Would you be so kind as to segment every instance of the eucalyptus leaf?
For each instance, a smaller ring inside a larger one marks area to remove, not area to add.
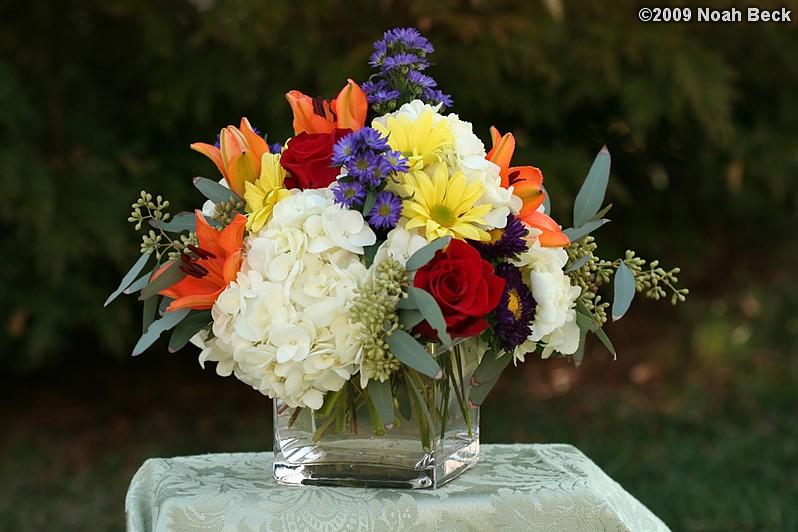
[[[475,405],[480,405],[490,392],[509,363],[513,356],[508,353],[502,354],[494,350],[488,350],[472,376],[471,386],[472,385],[469,395],[469,401]]]
[[[412,287],[408,290],[408,297],[401,299],[397,307],[404,309],[418,309],[424,318],[437,333],[440,340],[445,346],[450,346],[452,342],[451,338],[446,330],[446,323],[439,306],[431,294],[420,288]]]
[[[613,321],[619,320],[627,311],[635,295],[635,288],[634,275],[625,263],[621,262],[616,271],[613,279],[614,291],[614,296],[611,311]]]
[[[134,282],[128,287],[123,291],[124,294],[129,295],[139,291],[148,284],[151,277],[155,270],[154,270],[142,276]]]
[[[391,389],[390,381],[369,380],[367,387],[367,392],[370,396],[376,409],[380,419],[384,425],[389,425],[394,423],[394,414],[393,395]]]
[[[598,327],[594,332],[599,339],[605,347],[610,353],[614,359],[617,359],[617,354],[616,350],[608,337],[601,327]]]
[[[210,325],[213,321],[210,310],[205,310],[201,311],[194,311],[177,325],[172,333],[168,348],[169,352],[176,352],[184,347],[196,333]]]
[[[380,246],[379,241],[377,243],[364,247],[364,259],[365,265],[368,269],[372,265],[377,252]]]
[[[173,328],[185,318],[192,309],[185,308],[172,311],[168,311],[159,319],[155,321],[149,326],[147,330],[140,338],[133,349],[132,356],[137,356],[151,346],[160,336],[164,332]]]
[[[151,256],[151,254],[142,254],[123,278],[116,290],[108,297],[104,304],[105,307],[115,299],[136,280],[136,278],[145,267]]]
[[[596,214],[592,219],[593,220],[597,220],[603,218],[611,209],[613,205],[612,203],[611,203],[607,205]]]
[[[577,270],[583,266],[591,257],[590,255],[584,255],[575,261],[572,265],[567,267],[563,272],[566,273]]]
[[[577,349],[573,355],[573,359],[576,365],[580,365],[584,357],[585,346],[587,334],[587,330],[581,330],[580,333],[579,344]]]
[[[402,326],[404,330],[409,331],[419,323],[424,320],[424,315],[417,309],[414,308],[410,309],[400,309],[398,313],[399,324]]]
[[[410,334],[402,330],[395,330],[387,338],[387,342],[394,357],[402,363],[426,375],[437,379],[441,373],[441,369],[426,349],[419,344]]]
[[[571,243],[577,242],[610,221],[609,219],[601,219],[589,221],[580,227],[565,229],[563,232],[569,239]]]
[[[416,270],[427,264],[435,255],[436,252],[446,246],[452,238],[449,236],[444,236],[433,241],[415,252],[408,260],[406,264],[406,269],[409,271]]]
[[[409,384],[403,384],[399,383],[396,387],[396,398],[399,412],[404,420],[409,421],[412,416],[412,409],[410,401],[410,395]]]
[[[186,231],[191,232],[196,232],[196,216],[194,212],[180,212],[174,216],[167,222],[160,220],[149,220],[150,225],[157,228],[159,227],[165,231],[169,232],[178,233]],[[205,220],[212,226],[217,227],[223,225],[218,221],[208,216],[204,216]]]
[[[544,186],[541,183],[541,189],[544,193],[545,194],[543,204],[545,213],[550,215],[551,213],[551,206],[549,194],[547,192]]]
[[[596,157],[580,190],[577,195],[574,205],[574,219],[573,224],[575,228],[579,228],[591,220],[599,211],[604,200],[609,177],[611,157],[605,145]]]
[[[158,303],[159,297],[156,295],[144,300],[143,307],[142,334],[144,334],[155,319],[156,312],[158,309]],[[169,299],[168,297],[163,299]]]
[[[202,177],[195,177],[193,181],[194,185],[204,196],[215,204],[219,204],[223,202],[243,202],[242,198],[238,196],[235,192],[215,181]]]
[[[139,300],[144,300],[175,284],[186,276],[186,273],[179,269],[181,265],[181,261],[173,261],[160,275],[158,275],[155,279],[151,280],[149,284],[142,289]]]

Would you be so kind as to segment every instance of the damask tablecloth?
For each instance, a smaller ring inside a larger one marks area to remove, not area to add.
[[[266,531],[399,530],[492,531],[496,530],[593,531],[668,531],[666,525],[575,447],[568,445],[514,445],[482,445],[479,464],[442,488],[434,490],[408,490],[280,486],[272,478],[272,453],[219,454],[147,460],[133,478],[126,497],[127,526],[129,531]]]

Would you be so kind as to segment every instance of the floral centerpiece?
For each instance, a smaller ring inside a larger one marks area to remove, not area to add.
[[[687,290],[675,288],[677,269],[666,271],[630,252],[614,262],[598,259],[592,232],[608,221],[602,208],[611,158],[605,148],[598,155],[574,203],[573,227],[564,230],[550,215],[541,170],[514,162],[515,137],[490,128],[492,147],[488,152],[467,121],[447,111],[454,103],[425,72],[434,47],[414,29],[393,29],[376,43],[369,63],[379,71],[361,86],[350,79],[334,100],[312,98],[292,89],[286,96],[293,113],[294,137],[273,146],[243,117],[239,126],[222,128],[217,144],[195,143],[190,147],[213,160],[223,180],[194,179],[194,184],[208,199],[201,209],[170,217],[167,201],[142,191],[129,219],[139,230],[147,224],[139,258],[108,302],[121,293],[139,293],[144,305],[144,331],[132,354],[139,355],[167,331],[172,331],[168,348],[175,351],[190,342],[200,347],[199,363],[215,362],[218,375],[235,377],[275,400],[275,475],[282,483],[348,483],[421,487],[438,486],[476,463],[478,456],[478,408],[509,362],[520,363],[530,354],[582,357],[587,333],[594,332],[614,356],[613,346],[602,330],[609,309],[614,320],[623,316],[636,291],[659,300],[668,291],[673,302],[684,300]],[[598,294],[599,286],[613,281],[613,307]]]

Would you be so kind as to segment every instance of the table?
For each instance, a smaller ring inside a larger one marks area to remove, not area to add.
[[[272,452],[219,454],[147,460],[133,478],[126,497],[127,526],[129,531],[253,531],[400,530],[491,531],[495,530],[594,531],[668,531],[667,526],[575,447],[562,444],[531,445],[513,444],[509,445],[482,445],[479,465],[437,490],[403,490],[318,487],[314,486],[286,487],[278,485],[272,477]]]

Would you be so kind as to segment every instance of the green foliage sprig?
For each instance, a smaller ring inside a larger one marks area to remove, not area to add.
[[[671,294],[671,303],[685,302],[689,289],[677,287],[679,267],[667,271],[660,267],[658,259],[648,263],[645,259],[638,257],[634,251],[627,250],[624,258],[610,261],[597,257],[594,253],[598,247],[593,236],[588,236],[583,239],[572,243],[566,250],[568,254],[567,270],[573,284],[583,289],[580,298],[600,326],[607,322],[607,310],[610,304],[602,299],[598,292],[600,287],[609,282],[622,263],[633,273],[635,291],[644,294],[647,298],[658,300]]]

